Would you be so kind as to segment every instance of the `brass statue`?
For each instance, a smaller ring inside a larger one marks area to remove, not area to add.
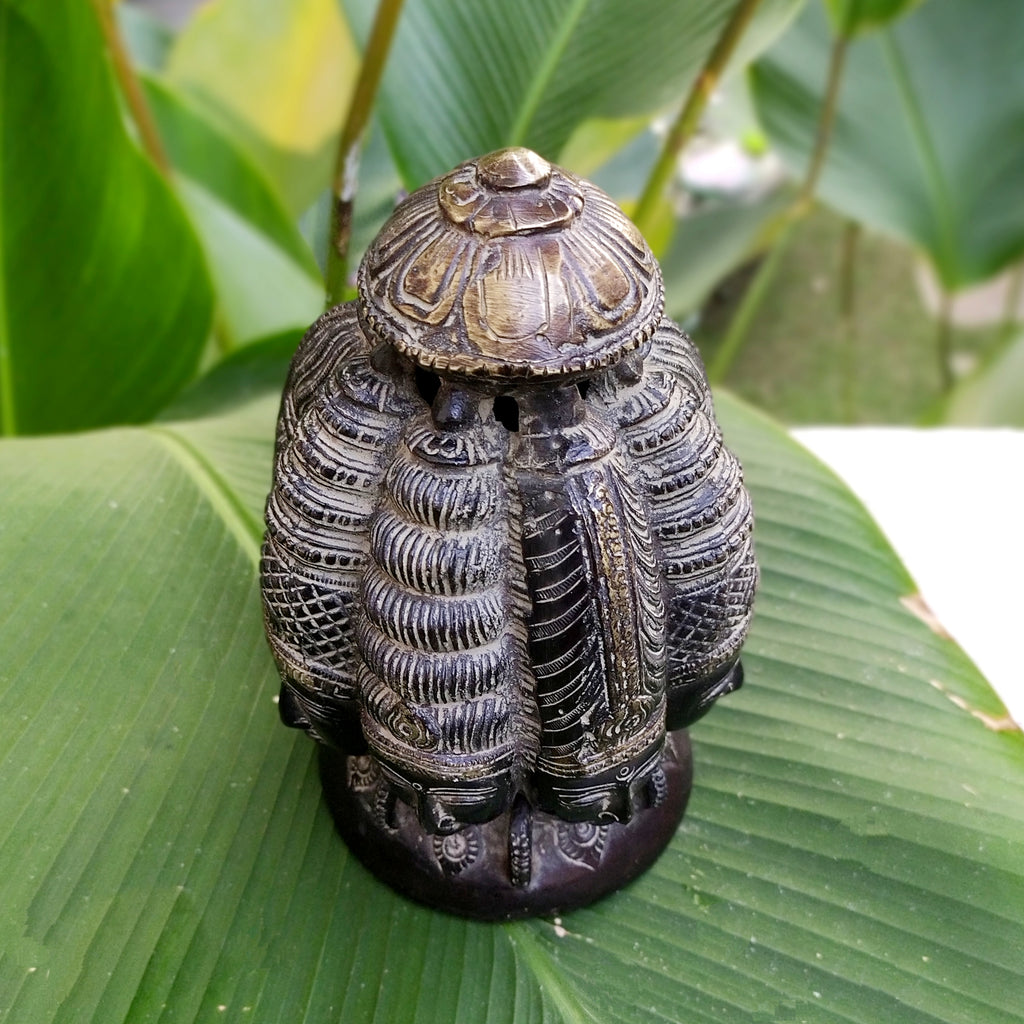
[[[408,196],[384,227],[360,264],[358,301],[333,308],[312,325],[294,358],[282,401],[261,571],[267,634],[282,677],[280,715],[320,742],[324,789],[342,835],[371,870],[414,898],[470,916],[500,918],[568,909],[620,886],[650,865],[677,828],[690,789],[690,751],[684,728],[743,679],[738,654],[749,624],[758,574],[751,541],[752,517],[738,462],[723,445],[701,361],[692,343],[664,314],[660,269],[639,232],[604,192],[525,149],[512,147],[468,162]]]

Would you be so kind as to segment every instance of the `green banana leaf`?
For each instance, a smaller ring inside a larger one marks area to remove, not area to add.
[[[928,0],[894,23],[855,38],[848,49],[839,92],[834,129],[819,189],[820,196],[842,213],[926,251],[947,292],[990,278],[1024,254],[1024,205],[1022,187],[1024,160],[1024,5],[1014,0]],[[753,67],[754,96],[771,141],[799,179],[809,164],[825,85],[832,34],[823,6],[812,2],[784,37]]]
[[[25,0],[0,0],[0,399],[0,434],[34,434],[145,420],[156,413],[194,375],[209,331],[212,309],[211,289],[200,247],[173,192],[127,133],[93,10],[79,0],[55,0],[43,5]]]
[[[469,158],[506,145],[527,145],[554,161],[579,124],[590,118],[621,118],[651,113],[680,99],[692,83],[737,4],[737,0],[549,0],[482,0],[454,4],[445,0],[406,0],[387,64],[377,107],[396,163],[408,188],[414,187]],[[735,58],[738,66],[769,44],[793,16],[803,0],[763,0]],[[344,0],[345,10],[357,39],[367,39],[375,5],[356,0]]]
[[[723,393],[717,400],[728,442],[742,456],[755,504],[763,583],[746,652],[747,684],[693,728],[697,778],[688,813],[666,853],[645,877],[599,904],[563,917],[500,925],[471,923],[410,904],[375,881],[342,846],[320,799],[313,744],[277,722],[275,673],[263,639],[256,577],[262,501],[268,485],[277,396],[290,337],[242,350],[154,425],[0,443],[6,509],[0,532],[0,649],[0,1019],[38,1024],[133,1021],[359,1022],[750,1022],[1010,1024],[1024,1007],[1023,738],[1001,704],[960,650],[907,609],[914,585],[856,499],[777,426]]]

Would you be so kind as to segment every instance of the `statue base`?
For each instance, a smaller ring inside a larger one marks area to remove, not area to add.
[[[678,730],[667,737],[661,769],[648,783],[648,806],[639,808],[628,823],[568,822],[534,809],[521,796],[509,811],[484,824],[467,826],[450,835],[431,835],[422,829],[412,809],[394,797],[372,756],[347,756],[335,749],[320,746],[320,772],[325,797],[341,837],[364,865],[381,880],[408,897],[438,909],[482,920],[503,920],[568,911],[594,901],[630,882],[651,866],[674,835],[686,806],[692,783],[692,756],[686,731]]]

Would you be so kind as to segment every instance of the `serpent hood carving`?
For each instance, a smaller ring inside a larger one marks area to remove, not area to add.
[[[738,655],[748,627],[758,574],[751,539],[752,515],[739,464],[722,442],[701,361],[690,340],[664,315],[661,272],[639,232],[599,188],[517,147],[471,161],[409,195],[384,227],[360,264],[358,301],[334,308],[313,324],[294,357],[281,408],[261,570],[267,635],[282,677],[280,715],[321,742],[324,786],[342,834],[373,870],[414,897],[480,917],[510,916],[578,905],[622,884],[649,864],[673,833],[689,789],[689,750],[683,729],[742,681]]]

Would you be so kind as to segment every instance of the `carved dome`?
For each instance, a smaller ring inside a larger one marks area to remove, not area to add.
[[[499,378],[534,378],[578,373],[608,365],[647,340],[661,321],[663,292],[659,267],[640,233],[607,195],[595,186],[549,163],[528,149],[510,147],[469,162],[414,192],[399,206],[367,252],[359,270],[359,315],[365,329],[424,367],[442,373]]]

